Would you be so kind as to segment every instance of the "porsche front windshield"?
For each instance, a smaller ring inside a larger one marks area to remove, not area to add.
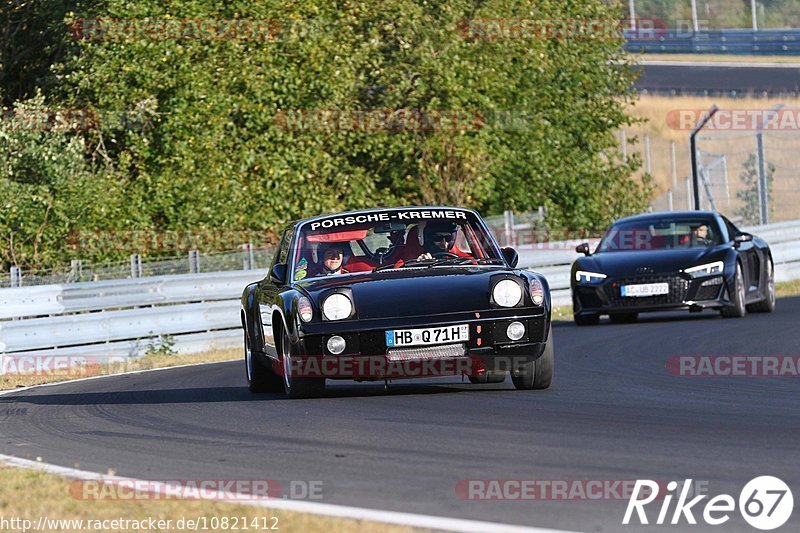
[[[300,227],[293,259],[293,280],[298,281],[307,278],[370,271],[380,268],[400,268],[424,261],[435,265],[480,264],[502,264],[503,260],[495,243],[475,213],[452,209],[407,209],[347,214],[308,221]]]
[[[634,251],[676,249],[695,247],[708,247],[717,245],[721,243],[721,235],[715,220],[706,218],[696,219],[649,219],[617,223],[612,226],[603,238],[597,252]]]

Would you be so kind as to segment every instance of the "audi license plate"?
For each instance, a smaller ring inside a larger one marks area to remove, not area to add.
[[[650,296],[665,295],[669,294],[669,283],[652,283],[649,284],[621,285],[621,295],[624,297],[645,297]]]
[[[451,343],[466,342],[469,340],[469,328],[467,324],[450,326],[427,328],[400,330],[389,330],[385,332],[386,343],[387,347],[408,346],[431,345]]]

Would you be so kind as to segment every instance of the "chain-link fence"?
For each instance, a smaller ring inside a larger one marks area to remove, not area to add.
[[[0,288],[82,282],[193,273],[263,269],[268,268],[274,254],[274,247],[255,248],[246,245],[241,250],[235,251],[201,253],[193,250],[182,256],[156,259],[148,259],[138,254],[132,254],[129,261],[103,264],[88,264],[74,259],[69,266],[39,271],[24,271],[13,266],[7,276],[0,280]]]

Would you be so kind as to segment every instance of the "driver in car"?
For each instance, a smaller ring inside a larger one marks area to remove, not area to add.
[[[692,237],[695,243],[699,245],[708,246],[712,243],[708,238],[708,225],[702,224],[694,229]]]
[[[471,257],[458,250],[455,246],[456,236],[458,228],[456,224],[449,222],[441,222],[440,221],[427,223],[423,232],[424,248],[425,252],[417,257],[418,260],[431,259],[440,257],[444,254],[455,255],[461,257]]]

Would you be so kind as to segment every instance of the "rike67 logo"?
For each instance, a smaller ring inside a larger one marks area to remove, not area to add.
[[[676,525],[684,522],[693,525],[698,524],[694,513],[702,514],[702,518],[706,524],[715,526],[725,524],[736,509],[737,503],[733,496],[726,494],[717,495],[709,499],[704,505],[699,504],[709,496],[702,494],[689,499],[692,491],[692,479],[687,479],[681,486],[675,481],[671,481],[667,484],[665,493],[659,493],[660,484],[655,481],[649,480],[637,480],[630,498],[622,523],[626,525],[630,524],[635,510],[639,523],[646,525],[650,523],[645,508],[649,504],[659,499],[661,504],[655,524],[662,525],[667,523]],[[740,492],[738,500],[738,509],[745,521],[753,527],[762,530],[772,530],[784,525],[791,515],[793,508],[793,495],[788,485],[778,478],[771,476],[760,476],[749,481]],[[670,509],[675,496],[678,497],[670,518]]]

